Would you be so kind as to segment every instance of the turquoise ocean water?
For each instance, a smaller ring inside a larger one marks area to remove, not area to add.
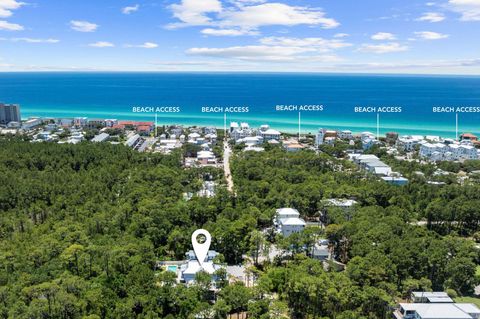
[[[294,132],[298,131],[298,112],[275,112],[275,105],[295,105],[316,104],[325,106],[324,112],[302,112],[302,133],[315,132],[318,128],[347,129],[357,132],[368,130],[376,132],[376,114],[354,114],[354,106],[391,106],[402,107],[403,113],[381,114],[381,132],[395,131],[404,134],[428,134],[454,137],[455,131],[455,114],[432,113],[432,106],[480,106],[480,77],[453,76],[353,75],[269,73],[0,73],[0,102],[21,104],[22,117],[26,118],[31,116],[64,117],[85,116],[91,118],[110,118],[144,120],[154,120],[154,114],[132,113],[132,106],[179,106],[183,111],[178,114],[159,114],[158,124],[211,125],[223,128],[223,114],[201,113],[202,106],[249,106],[250,113],[228,114],[228,121],[248,121],[253,127],[268,123],[273,128]],[[459,131],[480,134],[480,114],[459,114]]]

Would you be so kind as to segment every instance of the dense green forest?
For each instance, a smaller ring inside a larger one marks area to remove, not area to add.
[[[262,153],[240,152],[232,160],[236,197],[220,186],[215,197],[184,200],[183,193],[197,191],[206,175],[222,180],[221,171],[209,168],[184,170],[180,152],[168,155],[137,153],[123,146],[83,143],[78,145],[38,144],[12,139],[0,141],[0,318],[36,319],[41,318],[226,318],[226,314],[247,311],[251,318],[335,318],[339,319],[388,318],[395,301],[416,289],[448,289],[452,293],[468,295],[478,282],[474,272],[480,256],[470,236],[475,237],[480,217],[480,187],[475,184],[460,186],[454,182],[440,187],[416,181],[405,187],[389,186],[363,174],[350,163],[312,152],[287,153],[275,147]],[[256,263],[249,269],[258,280],[255,287],[224,283],[214,305],[208,299],[209,279],[199,276],[194,286],[176,285],[171,273],[158,271],[155,266],[158,260],[181,259],[191,247],[190,234],[199,227],[209,230],[213,237],[212,249],[219,251],[227,264],[244,263],[243,255],[256,255],[259,241],[286,248],[286,255],[271,262]],[[286,239],[264,235],[259,231],[270,227],[276,208],[290,206],[298,209],[304,217],[315,218],[325,209],[323,200],[328,198],[354,198],[360,203],[348,216],[339,210],[329,209],[329,225]],[[321,263],[306,256],[305,249],[316,236],[324,236],[331,241],[335,257],[347,266],[346,271],[325,270]],[[423,218],[428,221],[426,226],[417,226],[416,221]]]

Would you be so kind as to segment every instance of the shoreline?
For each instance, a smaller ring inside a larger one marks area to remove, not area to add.
[[[301,134],[315,134],[320,129],[325,129],[341,131],[344,130],[350,130],[354,134],[359,134],[366,131],[376,133],[377,129],[373,120],[368,121],[347,121],[324,119],[321,121],[310,119],[304,119],[301,125]],[[404,123],[396,124],[389,120],[380,125],[380,135],[384,136],[387,133],[395,132],[401,135],[419,135],[426,136],[430,135],[448,138],[455,138],[455,127],[429,126],[424,125],[418,130],[419,124],[415,123],[409,124]],[[223,114],[202,115],[188,114],[177,115],[169,114],[166,116],[158,114],[157,126],[166,126],[181,125],[191,127],[197,126],[200,127],[214,127],[218,129],[224,129],[224,123]],[[36,117],[46,119],[50,118],[55,119],[68,119],[78,117],[86,117],[89,119],[111,119],[141,121],[150,121],[155,122],[155,114],[135,113],[127,113],[127,112],[112,114],[105,112],[90,112],[83,114],[74,111],[63,114],[57,114],[50,112],[53,116],[36,115],[27,111],[22,113],[22,120]],[[237,114],[239,116],[233,116],[227,117],[227,130],[231,122],[245,122],[249,123],[251,127],[259,127],[264,124],[268,124],[273,128],[282,132],[290,134],[298,134],[298,121],[288,118],[260,116],[256,117]],[[471,133],[476,135],[480,135],[480,129],[474,129],[470,127],[465,127],[459,126],[459,133]]]

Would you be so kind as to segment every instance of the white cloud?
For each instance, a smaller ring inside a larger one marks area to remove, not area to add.
[[[53,44],[58,43],[61,41],[57,39],[47,38],[48,39],[35,38],[12,38],[11,41],[16,42],[36,43],[42,43]]]
[[[24,30],[24,27],[18,24],[10,23],[6,21],[0,20],[0,30],[15,31],[19,31]]]
[[[414,32],[415,35],[420,38],[426,40],[435,40],[444,39],[449,37],[449,35],[430,31],[423,31],[419,32]]]
[[[257,35],[258,33],[259,32],[249,30],[231,29],[219,29],[207,28],[202,30],[201,29],[201,33],[205,35],[218,36],[233,36],[252,35]]]
[[[71,22],[70,20],[70,25],[73,30],[81,32],[92,32],[96,31],[99,26],[96,24],[85,21],[72,20]]]
[[[9,17],[13,15],[12,11],[20,8],[25,3],[14,0],[0,0],[0,18],[5,18]]]
[[[141,6],[137,4],[133,6],[129,6],[122,8],[122,13],[127,15],[132,13],[138,11],[140,7]]]
[[[351,36],[347,33],[338,33],[334,35],[334,38],[343,38]]]
[[[340,25],[337,21],[331,18],[327,18],[322,10],[303,6],[292,6],[281,3],[250,0],[235,1],[231,1],[229,6],[223,6],[219,0],[183,0],[179,3],[168,6],[173,11],[173,16],[180,21],[166,26],[171,29],[188,26],[203,26],[216,27],[215,30],[238,30],[234,32],[230,31],[212,31],[218,35],[224,32],[226,36],[241,31],[245,34],[247,31],[254,32],[259,28],[265,26],[288,26],[303,25],[318,26],[325,29],[335,28]]]
[[[429,12],[425,13],[420,17],[416,20],[419,21],[425,21],[434,23],[436,22],[440,22],[444,20],[445,20],[445,16],[441,13],[433,12]]]
[[[187,54],[200,56],[211,57],[230,58],[248,61],[282,62],[297,62],[300,60],[305,60],[317,62],[331,62],[341,60],[337,57],[332,55],[313,55],[302,55],[305,53],[311,53],[316,51],[314,48],[300,47],[268,46],[264,45],[253,45],[251,46],[237,46],[222,48],[192,48],[187,50]]]
[[[358,50],[358,51],[371,53],[380,54],[399,52],[407,51],[409,49],[408,46],[402,45],[400,43],[394,42],[389,42],[391,43],[373,44],[363,44]]]
[[[170,28],[174,28],[184,26],[195,26],[208,25],[211,23],[211,19],[206,14],[215,12],[217,13],[222,11],[222,6],[220,0],[204,0],[200,1],[196,0],[183,0],[178,4],[174,4],[170,5],[170,8],[173,12],[174,17],[181,21],[180,23],[175,23],[168,26]]]
[[[320,38],[300,38],[278,37],[266,37],[261,39],[260,38],[260,43],[264,45],[276,46],[293,47],[310,47],[314,48],[319,52],[327,52],[351,46],[351,44],[337,39],[331,40]]]
[[[318,63],[337,62],[341,60],[338,56],[331,54],[324,54],[339,49],[352,45],[337,39],[332,40],[320,38],[299,38],[277,37],[266,37],[259,40],[259,44],[240,46],[235,46],[220,48],[212,48],[204,47],[187,49],[187,54],[197,56],[223,58],[240,60],[244,61],[275,62],[289,62]]]
[[[265,3],[263,4],[242,7],[237,10],[236,9],[226,10],[220,14],[221,20],[219,24],[229,26],[236,26],[244,28],[255,29],[264,26],[280,25],[283,26],[308,25],[317,25],[324,29],[337,28],[340,24],[334,19],[325,17],[325,13],[323,11],[306,7],[292,6],[281,3]]]
[[[133,45],[129,44],[125,45],[125,47],[130,48],[141,48],[150,49],[157,48],[158,46],[158,44],[151,42],[145,42],[145,43],[138,45]]]
[[[460,14],[461,16],[460,20],[465,21],[480,21],[480,0],[449,0],[447,6],[451,10]]]
[[[395,40],[396,38],[394,34],[386,32],[379,32],[371,36],[371,39],[374,40],[378,40],[382,41],[389,40]]]
[[[99,41],[92,43],[88,44],[88,46],[93,47],[99,48],[114,47],[115,45],[113,43],[104,41]]]

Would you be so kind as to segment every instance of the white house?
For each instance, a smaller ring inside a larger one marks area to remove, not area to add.
[[[178,276],[177,280],[182,283],[190,284],[194,283],[197,272],[203,271],[207,273],[212,276],[212,283],[215,289],[215,284],[217,279],[214,273],[225,266],[219,265],[214,263],[214,258],[219,254],[215,251],[209,249],[207,256],[206,256],[202,267],[197,259],[197,257],[193,250],[186,253],[186,263],[181,265],[178,272]]]
[[[431,292],[415,291],[411,293],[411,298],[412,302],[417,303],[453,303],[454,301],[450,298],[446,292]]]
[[[469,303],[399,303],[399,309],[394,312],[394,318],[399,319],[476,319],[480,318],[480,309],[473,304]]]
[[[108,140],[110,136],[110,135],[106,133],[102,133],[100,134],[95,136],[91,141],[92,142],[104,142]]]
[[[323,144],[325,136],[325,130],[320,128],[316,135],[315,142],[315,144],[318,148],[318,146]]]
[[[278,233],[280,233],[285,237],[287,237],[294,233],[302,232],[306,226],[306,222],[300,218],[300,213],[296,209],[290,208],[282,208],[276,210],[276,215],[274,220],[274,224]]]
[[[414,150],[416,146],[420,144],[425,141],[423,136],[418,136],[415,135],[411,136],[403,136],[398,139],[396,143],[396,145],[398,149],[403,151],[410,152]]]
[[[264,141],[275,140],[280,140],[281,134],[279,131],[272,129],[268,129],[264,131],[260,131],[260,134]]]
[[[200,151],[198,152],[197,153],[197,161],[202,164],[215,164],[216,162],[216,158],[213,152],[209,151]]]
[[[26,130],[30,130],[33,128],[42,124],[42,120],[39,118],[32,118],[22,123],[22,129]]]
[[[352,131],[348,130],[344,130],[339,132],[338,133],[338,138],[345,140],[349,140],[353,139],[353,136]]]

